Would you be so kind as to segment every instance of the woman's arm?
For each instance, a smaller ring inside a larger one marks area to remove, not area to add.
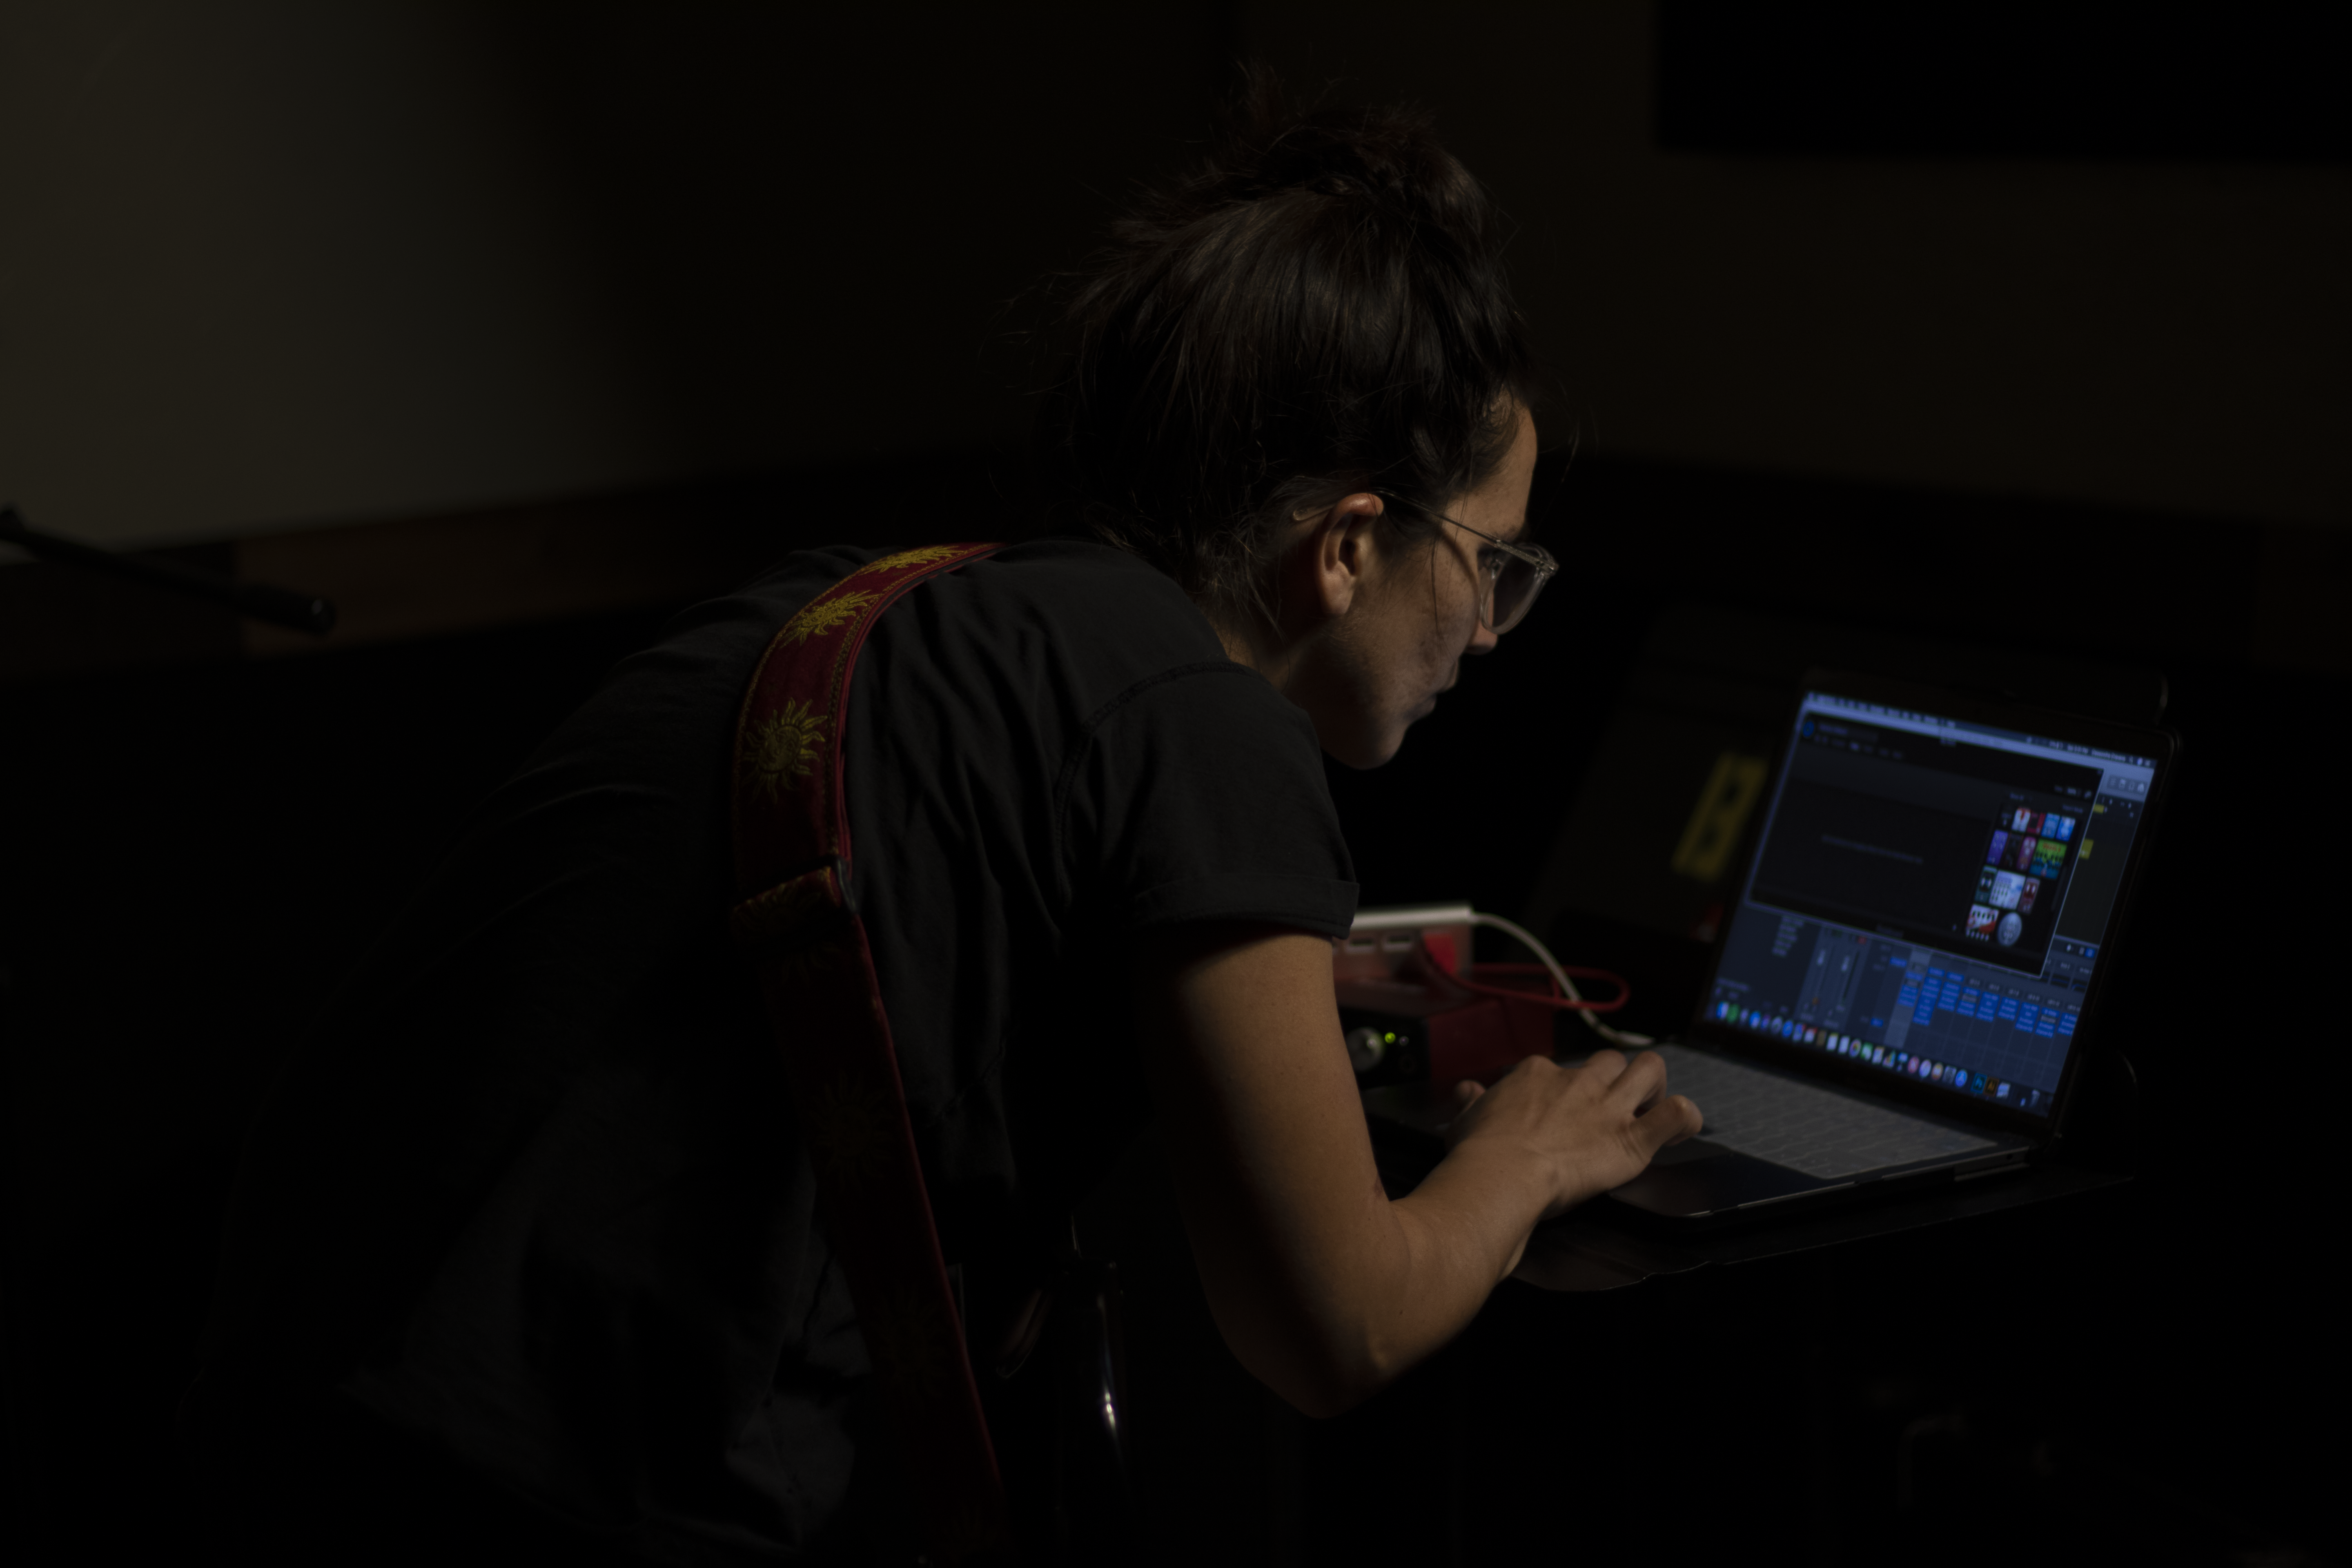
[[[1517,1262],[1535,1223],[1635,1176],[1661,1147],[1697,1132],[1701,1117],[1686,1098],[1664,1096],[1664,1065],[1656,1056],[1601,1052],[1580,1069],[1530,1058],[1464,1110],[1445,1159],[1412,1195],[1391,1202],[1381,1186],[1338,1020],[1329,942],[1305,933],[1228,929],[1155,934],[1138,951],[1136,976],[1141,1041],[1184,1221],[1212,1308],[1228,1344],[1250,1371],[1306,1414],[1328,1416],[1352,1407],[1459,1331]]]

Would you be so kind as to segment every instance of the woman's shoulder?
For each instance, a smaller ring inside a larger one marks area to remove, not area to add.
[[[1048,691],[1088,712],[1134,684],[1192,669],[1221,669],[1230,663],[1211,623],[1174,581],[1154,566],[1123,551],[1087,541],[1054,538],[1017,543],[927,584],[877,627],[876,643],[937,667],[957,685],[982,682],[1041,698]]]
[[[899,626],[910,619],[970,623],[969,631],[1011,630],[1021,626],[1051,626],[1065,633],[1139,647],[1159,641],[1194,655],[1221,656],[1222,650],[1205,616],[1171,577],[1141,558],[1118,548],[1084,539],[1054,536],[1012,542],[926,583],[917,600],[929,604],[929,613],[887,620],[884,625]],[[736,641],[780,627],[808,600],[865,564],[899,553],[905,545],[838,545],[796,552],[729,594],[697,605],[678,616],[665,633],[665,642]]]
[[[1137,635],[1155,634],[1174,636],[1195,647],[1218,647],[1208,620],[1171,577],[1139,556],[1109,545],[1083,539],[1051,537],[1011,544],[970,568],[970,581],[977,591],[1030,605],[1058,621]]]

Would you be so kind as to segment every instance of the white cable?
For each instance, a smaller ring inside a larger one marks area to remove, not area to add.
[[[1582,1001],[1580,991],[1546,946],[1523,927],[1502,917],[1473,911],[1466,914],[1469,924],[1491,926],[1503,931],[1532,952],[1549,972],[1568,1000]],[[1651,1037],[1617,1029],[1602,1022],[1594,1012],[1579,1008],[1577,1014],[1588,1026],[1613,1044],[1632,1048],[1641,1048],[1655,1044]]]

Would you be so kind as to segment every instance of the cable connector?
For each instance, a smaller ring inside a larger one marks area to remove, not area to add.
[[[1528,930],[1507,919],[1475,910],[1467,902],[1385,907],[1359,910],[1341,952],[1349,954],[1420,946],[1418,937],[1435,929],[1487,926],[1500,931],[1528,950],[1550,977],[1566,1006],[1611,1045],[1631,1049],[1644,1048],[1655,1043],[1650,1037],[1612,1027],[1597,1016],[1595,1005],[1582,996],[1570,973]],[[1455,973],[1466,977],[1470,968],[1466,946],[1451,967]],[[1614,1002],[1599,1005],[1603,1011],[1622,1004],[1630,988],[1613,975],[1607,977],[1619,986],[1622,994]]]

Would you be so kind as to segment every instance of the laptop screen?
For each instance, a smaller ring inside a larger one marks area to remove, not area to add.
[[[1815,691],[1806,693],[1727,935],[1704,1016],[1722,1026],[1838,1056],[1970,1098],[2047,1116],[2061,1079],[2084,993],[2111,927],[2123,869],[2153,784],[2157,761]]]

